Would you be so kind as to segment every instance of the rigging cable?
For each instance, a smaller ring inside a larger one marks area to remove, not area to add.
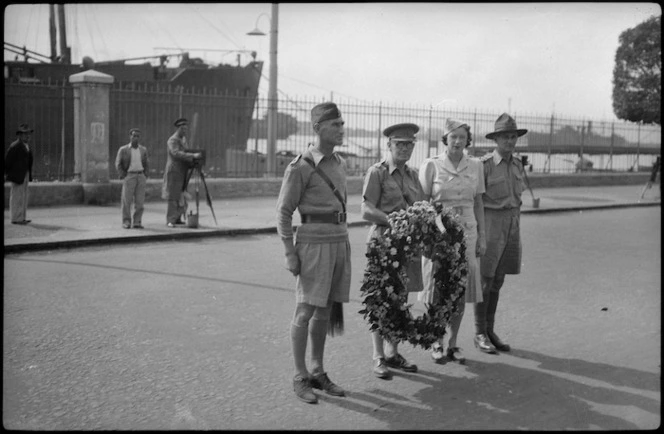
[[[221,30],[218,28],[207,18],[196,9],[194,9],[194,12],[202,18],[214,29],[230,42],[237,48],[241,48],[239,44]]]
[[[95,26],[100,37],[103,48],[109,57],[110,57],[110,53],[107,45],[104,38],[104,32],[102,32],[99,26],[99,24],[96,18],[97,14],[93,12],[91,15]],[[90,5],[91,8],[96,8],[97,5],[91,4],[93,5]]]

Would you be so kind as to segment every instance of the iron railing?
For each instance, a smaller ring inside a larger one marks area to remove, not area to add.
[[[191,91],[178,87],[117,83],[110,90],[109,165],[112,179],[116,176],[114,166],[117,149],[128,142],[130,128],[137,127],[143,130],[142,141],[149,149],[151,178],[162,177],[166,159],[166,142],[175,129],[171,123],[180,116],[192,120],[193,147],[207,151],[205,171],[209,177],[262,177],[266,175],[267,123],[267,98],[225,94],[206,89]],[[655,155],[661,154],[661,126],[624,122],[511,112],[520,127],[528,129],[529,133],[520,138],[517,147],[518,154],[529,156],[530,171],[549,173],[569,173],[577,171],[580,154],[593,164],[591,170],[610,171],[650,171]],[[337,149],[347,159],[350,175],[363,175],[368,167],[383,158],[387,150],[387,140],[380,132],[393,123],[412,122],[420,125],[419,140],[409,164],[417,167],[428,157],[445,151],[441,139],[446,117],[458,119],[470,124],[473,141],[468,151],[472,155],[480,155],[492,149],[494,144],[483,136],[492,131],[499,112],[482,110],[452,110],[436,107],[343,101],[335,99],[345,120],[345,143]],[[74,179],[73,89],[68,83],[25,84],[5,83],[5,150],[15,138],[15,130],[20,123],[27,122],[35,129],[32,145],[36,155],[33,176],[36,181],[69,180]],[[304,97],[295,99],[283,98],[278,101],[277,128],[277,176],[281,175],[290,161],[316,139],[310,121],[310,109],[324,99]]]

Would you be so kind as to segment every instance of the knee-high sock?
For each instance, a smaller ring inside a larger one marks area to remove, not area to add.
[[[486,311],[486,315],[487,333],[493,333],[494,324],[498,301],[499,301],[499,292],[504,283],[505,275],[496,275],[493,280],[489,294]]]
[[[462,297],[462,299],[458,300],[458,309],[457,313],[452,316],[450,320],[450,330],[449,347],[455,347],[459,330],[465,310],[465,301]]]
[[[488,277],[482,276],[481,279],[482,285],[482,289],[483,301],[478,303],[474,303],[475,324],[476,334],[487,334],[487,308],[489,297],[490,289],[493,283],[493,277]]]
[[[375,360],[379,358],[385,358],[384,345],[384,341],[382,337],[379,332],[376,330],[371,332],[372,341],[373,347],[373,352],[372,359]]]
[[[308,336],[308,327],[299,325],[298,325],[293,322],[291,324],[291,340],[296,374],[302,375],[305,379],[308,375],[305,358]]]
[[[311,337],[311,370],[312,374],[320,374],[325,372],[323,363],[325,343],[329,324],[329,319],[318,319],[314,317],[310,322],[309,333]]]

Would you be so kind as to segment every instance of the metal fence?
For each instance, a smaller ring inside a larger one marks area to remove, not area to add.
[[[10,144],[16,139],[16,130],[19,124],[27,122],[34,130],[31,145],[35,157],[33,165],[33,177],[34,181],[71,180],[74,176],[74,129],[73,88],[63,83],[49,83],[45,85],[13,85],[5,84],[5,154]]]
[[[237,95],[222,94],[211,90],[189,91],[180,87],[116,84],[110,90],[109,166],[115,178],[114,161],[118,148],[129,142],[129,129],[135,127],[143,129],[142,141],[149,149],[151,178],[163,176],[166,159],[166,142],[175,129],[172,124],[177,117],[197,118],[196,126],[191,124],[193,147],[207,151],[205,171],[209,177],[264,177],[266,172],[267,124],[267,98],[259,96],[255,99]],[[539,115],[511,112],[520,127],[530,131],[518,141],[517,150],[520,155],[528,155],[532,172],[570,173],[578,170],[579,156],[590,162],[581,170],[618,171],[651,170],[655,155],[661,154],[661,126],[567,117],[560,115]],[[346,157],[351,175],[362,175],[370,165],[385,157],[388,142],[381,132],[388,125],[401,122],[412,122],[420,125],[419,142],[410,161],[411,166],[419,167],[425,158],[443,152],[444,146],[440,140],[446,117],[462,120],[471,126],[473,142],[468,151],[472,155],[480,155],[492,149],[494,144],[483,137],[492,129],[499,112],[475,110],[450,110],[436,107],[352,102],[335,99],[344,117],[346,130],[345,144],[337,149]],[[26,121],[35,128],[32,144],[36,155],[33,176],[37,181],[68,180],[74,179],[73,88],[67,83],[33,84],[13,84],[5,83],[5,150],[15,138],[15,127]],[[277,171],[280,176],[294,156],[303,151],[315,138],[310,121],[310,109],[324,99],[305,98],[283,98],[278,101],[277,132]]]
[[[517,147],[517,155],[528,155],[532,171],[547,173],[571,173],[577,170],[580,155],[593,166],[587,164],[580,170],[617,171],[650,170],[655,156],[661,153],[661,126],[612,121],[567,117],[563,115],[541,115],[510,113],[516,118],[518,126],[529,130],[528,134],[520,138]],[[476,110],[455,110],[413,105],[388,105],[381,103],[365,103],[349,102],[335,99],[345,121],[346,133],[344,145],[336,149],[346,156],[352,174],[363,174],[369,166],[384,157],[387,150],[387,140],[381,133],[386,126],[402,122],[412,122],[420,126],[418,143],[408,164],[418,167],[428,157],[444,152],[444,146],[441,139],[446,117],[461,120],[471,125],[472,144],[468,150],[469,154],[479,156],[493,149],[496,143],[485,138],[486,134],[494,130],[494,122],[501,112]],[[321,99],[282,99],[278,105],[278,128],[284,137],[289,130],[283,123],[286,114],[296,120],[297,131],[277,141],[277,153],[286,156],[293,156],[303,151],[315,138],[309,119],[310,108],[324,100]],[[247,147],[247,152],[263,155],[266,149],[265,135],[255,134],[262,128],[253,128]],[[254,117],[256,123],[266,116],[266,99],[259,99]],[[284,158],[278,161],[277,169],[282,171],[287,163]]]

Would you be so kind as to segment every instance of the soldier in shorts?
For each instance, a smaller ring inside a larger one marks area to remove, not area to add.
[[[521,193],[525,190],[522,162],[512,155],[519,137],[527,133],[527,129],[517,129],[516,120],[506,113],[502,113],[495,122],[494,131],[484,136],[496,142],[496,147],[492,153],[487,154],[481,158],[484,168],[485,192],[483,196],[485,224],[486,252],[480,259],[480,267],[483,301],[475,304],[475,317],[476,335],[474,341],[477,348],[483,352],[510,351],[510,346],[499,338],[494,331],[495,315],[499,298],[499,291],[503,285],[506,274],[520,274],[522,251],[520,236],[520,219]]]
[[[346,161],[333,150],[344,142],[344,121],[335,103],[327,102],[315,106],[311,111],[311,122],[318,139],[291,162],[285,172],[277,204],[277,228],[285,248],[285,266],[296,278],[296,306],[291,325],[291,339],[295,368],[293,383],[294,391],[298,399],[308,403],[316,403],[318,399],[311,388],[321,389],[332,396],[345,396],[344,390],[330,380],[324,368],[323,359],[326,336],[329,327],[335,323],[335,312],[341,314],[341,304],[349,301],[351,269],[350,246],[346,221]],[[292,216],[297,208],[301,216],[302,223],[294,236],[292,228]],[[311,337],[311,373],[307,368],[305,361],[307,342]]]

